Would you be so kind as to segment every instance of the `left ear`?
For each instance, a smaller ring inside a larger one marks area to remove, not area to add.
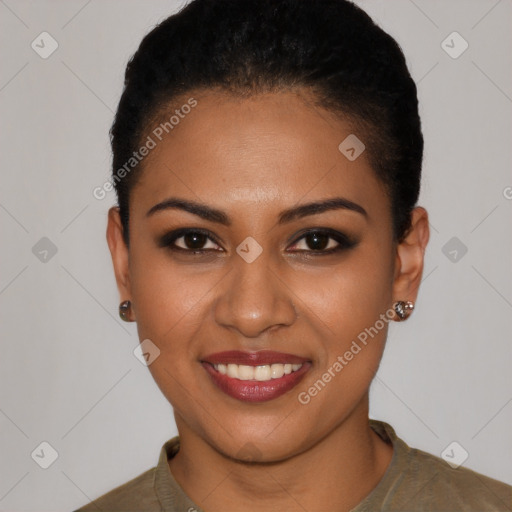
[[[397,246],[396,250],[395,273],[393,285],[393,301],[411,301],[415,303],[422,277],[424,262],[424,256],[430,233],[429,229],[428,214],[424,208],[420,207],[415,207],[411,214],[411,226],[406,236]]]

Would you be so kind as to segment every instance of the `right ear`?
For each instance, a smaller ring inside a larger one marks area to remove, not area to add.
[[[114,268],[115,276],[120,296],[121,301],[131,300],[131,290],[129,270],[129,252],[123,237],[123,228],[118,207],[110,207],[108,214],[108,221],[106,235],[107,241],[110,251]]]

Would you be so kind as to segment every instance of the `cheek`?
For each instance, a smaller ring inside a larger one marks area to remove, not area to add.
[[[324,415],[326,410],[332,410],[334,419],[340,409],[349,409],[364,395],[380,363],[390,320],[389,308],[391,303],[392,281],[391,249],[384,251],[378,250],[379,244],[375,243],[358,249],[341,264],[328,271],[319,272],[315,275],[302,276],[294,291],[301,297],[305,297],[306,311],[311,322],[317,326],[319,356],[317,368],[309,381],[299,391],[305,393],[299,403],[314,403]]]
[[[174,264],[164,251],[140,251],[139,255],[134,252],[131,264],[131,279],[138,333],[140,340],[150,339],[160,350],[159,355],[148,367],[156,383],[165,397],[182,416],[189,418],[196,418],[198,428],[208,417],[198,420],[196,409],[203,410],[198,404],[203,402],[204,391],[194,373],[202,371],[197,361],[198,343],[201,338],[200,328],[207,320],[206,306],[222,271],[212,272],[202,272]],[[189,400],[192,395],[195,401]]]
[[[183,329],[183,325],[189,324],[198,313],[203,303],[207,298],[215,283],[214,275],[219,273],[201,271],[198,266],[176,264],[164,250],[137,248],[132,252],[130,266],[130,275],[134,306],[139,332],[146,337],[158,339],[173,337],[173,333]]]
[[[379,283],[367,273],[366,278],[353,279],[349,276],[338,276],[327,280],[322,287],[322,293],[311,294],[307,307],[313,314],[309,313],[309,320],[315,327],[320,343],[317,342],[318,372],[323,374],[328,368],[340,376],[337,381],[349,381],[353,387],[359,380],[364,387],[378,367],[383,350],[390,318],[386,316],[389,292],[384,280],[379,291]],[[340,362],[342,368],[334,363]],[[316,285],[322,284],[317,281]]]
[[[346,254],[342,260],[334,265],[318,266],[312,271],[295,272],[295,277],[290,277],[293,290],[309,309],[329,328],[330,332],[342,340],[355,336],[361,331],[373,324],[389,307],[391,300],[393,276],[391,250],[381,250],[378,243],[367,241],[350,253]]]

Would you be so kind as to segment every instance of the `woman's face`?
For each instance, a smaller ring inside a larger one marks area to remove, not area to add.
[[[163,138],[143,161],[143,172],[130,197],[130,250],[121,243],[117,210],[111,210],[108,234],[122,300],[130,298],[141,341],[149,339],[161,352],[148,367],[156,382],[174,408],[178,429],[188,429],[220,452],[233,457],[279,460],[310,448],[358,410],[366,413],[368,388],[381,360],[393,300],[415,300],[416,281],[402,274],[400,247],[393,243],[389,198],[372,170],[365,150],[354,160],[361,148],[351,138],[339,149],[340,144],[353,133],[349,125],[291,92],[268,94],[239,99],[213,92],[194,96],[198,104]],[[206,218],[170,203],[170,199],[200,204],[203,212],[216,210]],[[320,205],[330,200],[338,202],[331,209]],[[243,354],[216,354],[240,350]],[[278,352],[258,358],[265,351]],[[355,134],[364,144],[364,134]],[[320,206],[302,209],[317,202]]]

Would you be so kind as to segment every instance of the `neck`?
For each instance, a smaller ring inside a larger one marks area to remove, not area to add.
[[[367,396],[341,424],[312,447],[286,460],[269,463],[245,463],[230,459],[221,454],[194,432],[176,414],[176,421],[180,435],[180,451],[169,462],[170,469],[176,480],[192,500],[208,512],[244,510],[248,512],[263,511],[267,512],[286,510],[291,512],[307,510],[311,512],[330,510],[349,511],[364,499],[376,486],[384,474],[392,457],[393,449],[380,438],[370,427],[368,421],[368,399]]]

